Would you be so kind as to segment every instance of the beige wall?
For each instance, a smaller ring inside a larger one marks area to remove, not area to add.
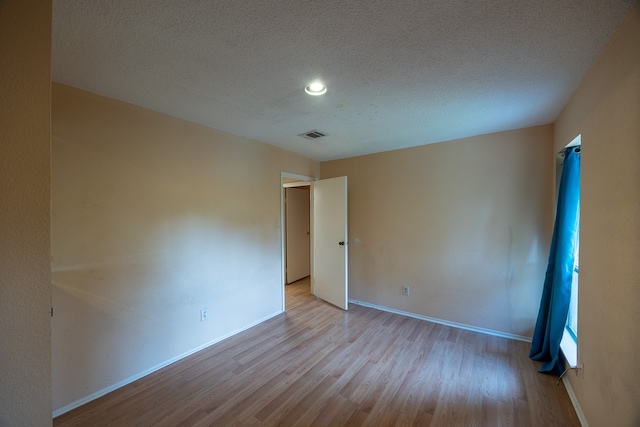
[[[139,374],[281,311],[282,303],[280,205],[280,171],[318,176],[318,164],[295,154],[54,83],[52,111],[52,228],[54,317],[53,326],[53,408],[58,410]],[[209,309],[209,320],[200,322],[200,310],[205,307]]]
[[[40,426],[51,425],[51,389],[50,310],[51,292],[49,219],[50,211],[50,77],[51,1],[30,1],[6,0],[0,2],[0,163],[0,426]]]
[[[556,152],[578,134],[582,134],[580,268],[578,338],[578,354],[584,365],[584,377],[572,373],[568,377],[590,426],[640,426],[640,371],[637,359],[640,352],[638,327],[640,322],[640,4],[636,3],[578,89],[555,125],[554,140]]]
[[[349,214],[350,298],[420,315],[516,335],[531,337],[539,304],[551,233],[553,173],[552,126],[543,126],[470,138],[420,147],[321,163],[321,178],[345,175],[349,177]],[[411,297],[402,296],[402,285],[410,285]]]

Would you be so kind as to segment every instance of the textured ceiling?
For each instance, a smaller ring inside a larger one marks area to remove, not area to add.
[[[322,161],[431,143],[499,131],[552,123],[588,71],[634,1],[630,0],[432,0],[248,0],[242,1],[174,0],[54,0],[52,80],[286,149]],[[314,79],[322,79],[330,90],[322,97],[305,95],[304,86]],[[296,135],[316,129],[329,135],[311,142]]]

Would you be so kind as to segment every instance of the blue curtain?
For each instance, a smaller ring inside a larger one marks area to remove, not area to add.
[[[545,277],[542,297],[530,352],[530,359],[543,362],[539,372],[550,373],[559,373],[563,371],[563,360],[560,354],[560,343],[562,339],[567,319],[571,294],[571,289],[579,224],[580,178],[580,147],[570,147],[565,150],[564,164],[559,187],[556,214],[548,265]]]

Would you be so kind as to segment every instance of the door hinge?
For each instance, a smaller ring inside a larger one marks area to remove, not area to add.
[[[50,316],[53,317],[54,310],[52,306],[50,309]]]

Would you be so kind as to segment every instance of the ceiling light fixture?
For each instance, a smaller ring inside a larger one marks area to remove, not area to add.
[[[320,82],[317,81],[310,84],[305,87],[305,92],[310,95],[316,96],[326,94],[327,90],[326,86]]]

